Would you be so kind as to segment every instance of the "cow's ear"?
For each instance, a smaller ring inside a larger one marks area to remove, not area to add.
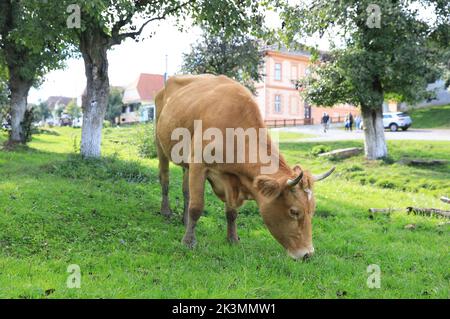
[[[277,196],[279,195],[281,191],[281,187],[278,181],[277,180],[265,175],[260,175],[255,179],[254,183],[254,187],[259,191],[265,196],[268,197],[272,197]]]

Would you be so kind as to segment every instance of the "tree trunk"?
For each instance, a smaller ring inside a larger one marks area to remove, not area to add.
[[[385,139],[383,122],[382,105],[378,107],[369,107],[362,105],[362,114],[364,126],[365,142],[365,154],[368,159],[372,160],[386,157],[388,154],[386,141]]]
[[[26,144],[26,135],[24,131],[22,126],[27,105],[27,99],[29,91],[31,87],[31,82],[22,79],[17,74],[16,76],[17,70],[10,68],[10,77],[9,86],[11,93],[11,107],[10,111],[11,119],[11,130],[9,138],[9,144]]]
[[[82,53],[85,65],[85,71],[87,82],[86,91],[82,98],[83,119],[81,143],[81,155],[85,158],[97,158],[101,156],[101,150],[102,128],[108,102],[109,94],[108,60],[107,53],[109,47],[108,40],[101,31],[93,29],[83,33],[80,39],[80,49]]]

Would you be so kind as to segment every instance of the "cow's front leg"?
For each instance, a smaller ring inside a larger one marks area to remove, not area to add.
[[[195,246],[196,242],[195,233],[195,228],[198,221],[203,212],[204,206],[204,192],[206,177],[206,169],[200,164],[191,164],[189,168],[189,199],[188,218],[185,235],[182,241],[184,244],[191,248]]]
[[[227,238],[230,243],[234,244],[238,243],[240,239],[237,233],[237,228],[236,221],[238,214],[237,210],[228,206],[229,205],[225,205],[226,214],[227,222]]]

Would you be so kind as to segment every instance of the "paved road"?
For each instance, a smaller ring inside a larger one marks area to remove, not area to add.
[[[323,132],[323,128],[317,124],[313,126],[307,126],[291,128],[280,128],[279,130],[291,132],[296,132],[314,135],[314,137],[306,138],[302,139],[302,141],[309,141],[313,142],[324,141],[359,140],[364,140],[364,133],[360,131],[347,132],[340,127],[333,127],[326,133]],[[446,141],[450,141],[450,129],[417,129],[411,128],[406,131],[391,132],[386,129],[385,134],[387,140],[401,140]]]

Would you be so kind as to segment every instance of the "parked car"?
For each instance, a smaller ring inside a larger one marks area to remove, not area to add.
[[[412,125],[412,121],[410,117],[407,113],[401,112],[394,112],[392,113],[383,113],[383,124],[385,129],[389,129],[393,132],[395,132],[400,128],[404,131],[405,131]]]
[[[412,121],[410,117],[407,113],[401,112],[389,112],[387,113],[383,113],[383,125],[385,129],[389,129],[390,131],[395,132],[400,128],[404,131],[405,131],[412,125]],[[361,123],[361,128],[363,128],[363,123]]]

